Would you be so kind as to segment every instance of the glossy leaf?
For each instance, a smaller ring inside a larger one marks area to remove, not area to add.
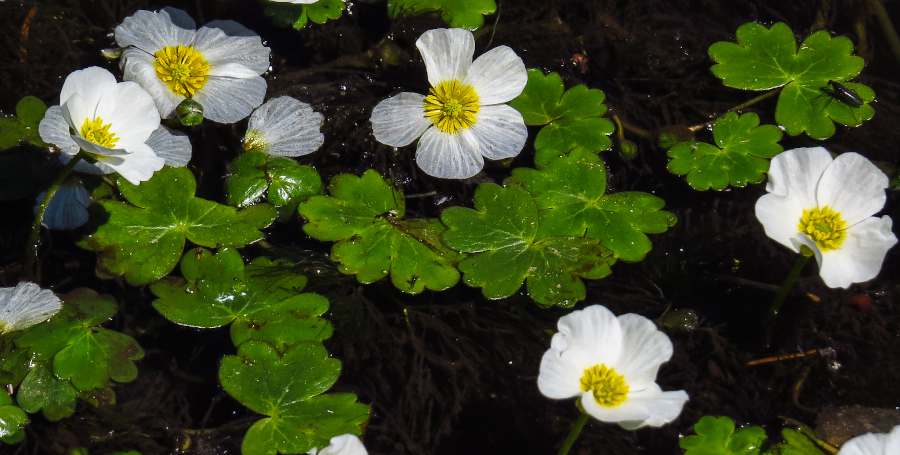
[[[238,253],[232,249],[223,249],[215,254],[200,247],[186,253],[181,262],[181,271],[184,278],[169,277],[151,285],[151,290],[157,297],[153,305],[164,317],[178,324],[194,327],[213,328],[231,324],[232,341],[238,346],[249,340],[267,341],[281,350],[303,341],[319,341],[329,338],[332,332],[331,323],[319,317],[328,310],[328,300],[317,294],[301,292],[307,281],[305,277],[293,271],[291,264],[259,257],[246,267]]]
[[[305,453],[313,448],[326,446],[331,437],[346,433],[361,434],[362,426],[368,419],[368,407],[357,402],[353,394],[322,394],[334,384],[340,372],[340,361],[330,358],[320,343],[301,343],[281,355],[265,342],[249,341],[239,347],[238,355],[229,355],[223,359],[219,373],[220,382],[227,393],[255,412],[267,416],[255,422],[246,433],[241,450],[245,455],[287,453]]]
[[[211,247],[223,246],[240,247],[264,238],[261,230],[274,221],[275,213],[271,206],[262,204],[238,211],[231,207],[195,197],[196,183],[192,173],[186,168],[171,168],[167,167],[139,186],[133,185],[120,177],[118,188],[127,202],[107,201],[99,202],[110,217],[95,232],[78,244],[84,248],[98,252],[98,270],[111,275],[123,275],[131,285],[147,284],[164,276],[173,270],[182,254],[187,239],[200,246]]]
[[[685,455],[752,455],[759,454],[762,445],[766,438],[766,433],[761,427],[753,426],[742,428],[735,431],[734,421],[728,417],[703,416],[693,427],[694,434],[682,437],[678,445],[683,449]]]
[[[309,22],[319,24],[323,24],[328,21],[340,18],[345,7],[343,0],[320,0],[316,2],[307,4],[268,4],[265,9],[265,14],[272,17],[275,24],[281,26],[288,26],[298,30],[305,28]]]
[[[496,11],[495,0],[388,0],[388,12],[390,17],[394,18],[433,12],[439,12],[443,21],[452,27],[474,30],[480,28],[484,22],[484,16],[492,14]]]
[[[818,31],[808,36],[798,48],[792,31],[785,23],[777,23],[768,28],[758,23],[747,23],[738,28],[735,42],[716,42],[709,49],[709,55],[717,63],[710,69],[726,86],[749,90],[768,90],[781,87],[776,109],[776,120],[791,136],[805,133],[814,139],[826,139],[835,133],[834,122],[855,127],[874,116],[874,110],[869,104],[874,98],[874,91],[860,83],[851,86],[865,103],[855,108],[836,99],[831,95],[830,81],[842,82],[851,80],[859,74],[864,65],[863,59],[853,54],[853,44],[847,37],[833,37],[826,31]]]
[[[49,421],[57,421],[70,416],[75,412],[77,397],[77,391],[69,381],[61,380],[55,376],[48,365],[43,363],[37,363],[32,368],[19,386],[17,392],[16,399],[21,408],[29,413],[41,412]]]
[[[603,161],[591,153],[581,153],[555,160],[542,169],[516,168],[507,183],[520,185],[532,194],[540,210],[543,223],[552,231],[576,237],[586,236],[599,241],[618,258],[628,261],[640,261],[653,247],[647,233],[661,234],[676,223],[676,217],[672,213],[662,210],[665,203],[662,199],[647,193],[633,191],[608,194],[606,184],[607,175]]]
[[[459,274],[454,266],[459,256],[440,242],[440,235],[445,229],[437,219],[405,219],[405,199],[403,193],[395,189],[373,169],[360,176],[342,174],[332,178],[329,187],[330,196],[315,196],[300,204],[298,211],[309,222],[303,227],[306,233],[317,240],[338,242],[332,247],[332,259],[338,262],[343,273],[356,275],[358,281],[365,284],[377,281],[389,275],[394,286],[407,293],[416,294],[426,289],[440,291],[451,287],[459,281]]]
[[[481,288],[487,298],[495,299],[511,296],[526,282],[529,296],[540,305],[569,307],[585,298],[585,288],[581,278],[598,279],[611,273],[609,267],[615,261],[610,252],[595,240],[569,235],[568,230],[556,230],[558,226],[542,217],[537,203],[527,191],[516,186],[503,187],[488,183],[479,186],[475,194],[475,209],[452,207],[443,211],[442,219],[448,228],[443,239],[450,247],[470,255],[458,264],[467,285]]]
[[[766,452],[767,455],[825,455],[825,453],[811,440],[801,432],[790,428],[786,428],[782,430],[783,442],[774,447],[773,449]]]
[[[29,421],[27,414],[18,406],[15,405],[6,390],[0,392],[0,438],[7,438],[12,436],[21,430]]]
[[[759,125],[759,117],[754,113],[738,114],[730,112],[714,121],[713,134],[715,145],[698,141],[682,142],[677,144],[668,151],[669,161],[668,168],[673,174],[685,176],[689,185],[696,190],[723,189],[728,186],[741,187],[762,181],[769,166],[769,160],[783,150],[779,142],[783,136],[781,130],[773,125]]]
[[[227,204],[237,207],[245,207],[256,203],[266,194],[267,201],[275,207],[283,218],[293,214],[298,204],[312,196],[322,194],[322,181],[315,169],[309,166],[301,165],[291,158],[271,157],[261,152],[243,153],[231,163],[231,173],[225,181]]]
[[[0,150],[8,149],[16,146],[22,142],[28,142],[36,146],[41,147],[45,145],[41,139],[38,132],[38,126],[47,108],[46,104],[38,98],[33,96],[25,96],[19,100],[15,108],[16,115],[8,117],[0,117]]]
[[[581,85],[566,90],[558,73],[551,73],[545,76],[540,69],[529,69],[528,74],[528,82],[522,94],[509,104],[521,112],[526,124],[536,126],[545,125],[540,131],[535,139],[536,161],[539,165],[550,161],[553,156],[567,153],[572,150],[581,150],[596,152],[610,149],[612,144],[608,136],[614,131],[613,123],[602,117],[607,111],[604,92]]]

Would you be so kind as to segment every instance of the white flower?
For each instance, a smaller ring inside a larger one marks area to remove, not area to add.
[[[653,322],[640,315],[628,314],[617,317],[602,305],[593,305],[559,318],[558,325],[559,331],[551,338],[551,347],[542,357],[538,379],[540,393],[551,399],[565,399],[578,397],[585,412],[600,421],[619,424],[623,428],[631,430],[647,426],[658,427],[677,419],[689,396],[683,391],[662,391],[655,381],[659,366],[671,358],[673,347],[667,335],[657,329]]]
[[[367,455],[368,453],[361,441],[357,436],[350,434],[345,434],[331,438],[330,443],[328,446],[320,450],[314,448],[307,454],[314,455]]]
[[[757,200],[755,212],[767,235],[795,252],[799,252],[802,245],[813,251],[820,268],[820,275],[827,286],[847,288],[853,283],[867,281],[877,276],[887,251],[898,242],[892,231],[892,219],[888,216],[877,218],[872,216],[883,208],[886,200],[887,176],[867,159],[856,153],[844,153],[833,159],[828,151],[822,147],[793,149],[784,152],[771,159],[766,189],[768,193]]]
[[[324,143],[324,135],[319,131],[324,119],[321,113],[313,111],[312,106],[287,96],[282,96],[268,101],[253,112],[248,123],[248,128],[243,141],[245,150],[261,152],[277,156],[295,157],[310,154],[317,150]]]
[[[893,455],[900,454],[900,426],[896,426],[889,434],[882,434],[869,433],[853,438],[842,445],[837,455]]]
[[[382,101],[374,108],[371,118],[374,136],[379,142],[396,147],[406,146],[419,138],[416,159],[418,166],[426,173],[434,177],[460,179],[475,176],[484,166],[484,158],[499,160],[517,156],[526,142],[527,130],[520,112],[504,104],[518,96],[527,84],[527,73],[522,60],[507,46],[495,47],[472,62],[475,43],[471,32],[461,29],[435,29],[426,32],[415,42],[425,63],[431,89],[428,96],[404,92]]]
[[[88,208],[91,203],[90,195],[83,185],[80,180],[74,179],[61,184],[46,209],[41,223],[50,230],[71,230],[76,229],[86,224],[89,218]],[[39,206],[45,197],[46,191],[38,194],[34,210],[36,215]]]
[[[67,161],[82,149],[93,159],[94,163],[80,162],[76,169],[83,172],[106,173],[115,172],[135,184],[148,179],[165,164],[165,159],[157,154],[154,147],[165,138],[171,138],[172,134],[161,127],[159,114],[150,95],[134,82],[117,82],[112,73],[100,67],[91,67],[73,72],[65,79],[60,95],[60,105],[49,107],[39,125],[40,136],[46,142],[56,145],[63,153],[61,158]],[[190,145],[188,141],[171,140],[179,144],[177,154],[190,156]]]
[[[50,290],[41,289],[37,284],[29,282],[20,282],[14,287],[0,288],[0,334],[25,329],[48,319],[57,313],[61,308],[60,299]]]
[[[213,21],[197,30],[194,20],[180,9],[165,8],[156,12],[140,10],[125,19],[115,30],[115,37],[119,46],[126,48],[121,59],[125,80],[135,80],[151,94],[163,118],[168,118],[183,99],[191,97],[203,106],[205,118],[222,123],[234,123],[246,117],[263,102],[267,84],[260,75],[268,70],[270,50],[264,46],[258,35],[234,21]]]

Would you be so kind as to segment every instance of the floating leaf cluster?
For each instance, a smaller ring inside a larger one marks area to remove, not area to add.
[[[0,151],[14,147],[23,142],[26,142],[35,146],[40,147],[45,146],[38,133],[38,125],[43,117],[48,106],[41,100],[33,96],[25,96],[18,101],[15,108],[15,116],[4,117],[0,117]]]
[[[335,20],[340,18],[345,8],[344,0],[319,0],[315,2],[306,4],[272,3],[267,4],[265,8],[265,14],[271,17],[276,25],[287,27],[291,27],[298,30],[305,28],[311,22],[317,24],[323,24],[331,20]]]
[[[442,19],[452,27],[474,30],[480,28],[484,22],[483,16],[493,14],[497,9],[495,0],[388,0],[387,4],[389,16],[393,18],[435,12],[439,12]]]
[[[704,416],[693,426],[694,434],[683,436],[679,443],[685,455],[823,455],[823,451],[818,447],[817,443],[802,432],[791,428],[783,428],[782,433],[783,441],[764,450],[767,437],[765,430],[758,426],[748,426],[736,429],[734,421],[728,417]]]

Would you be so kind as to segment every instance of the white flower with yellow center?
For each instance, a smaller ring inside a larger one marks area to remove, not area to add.
[[[43,289],[39,285],[29,282],[20,282],[14,287],[0,288],[0,333],[6,333],[25,329],[48,319],[61,310],[61,301],[52,291]]]
[[[276,156],[293,157],[307,155],[317,150],[324,143],[324,135],[319,131],[324,119],[323,115],[313,110],[311,106],[307,104],[288,96],[283,96],[271,99],[254,111],[249,120],[247,131],[243,140],[243,148],[247,151],[261,152]]]
[[[527,83],[527,72],[521,59],[508,46],[499,46],[483,54],[473,62],[475,43],[471,32],[461,29],[435,29],[426,32],[415,42],[425,63],[431,89],[427,96],[408,92],[404,92],[384,100],[374,108],[371,118],[374,136],[381,143],[395,147],[405,146],[419,139],[416,155],[417,164],[426,173],[435,177],[453,179],[469,178],[480,172],[484,165],[484,158],[499,160],[517,156],[527,140],[527,128],[520,113],[506,104],[521,93]]]
[[[674,349],[667,335],[657,329],[653,322],[640,315],[628,314],[617,317],[602,305],[593,305],[559,318],[558,325],[559,332],[552,337],[550,349],[543,355],[538,376],[538,386],[541,393],[550,399],[565,399],[578,397],[585,412],[599,421],[618,424],[625,429],[633,430],[647,426],[659,427],[676,419],[689,398],[685,391],[662,391],[655,381],[659,367],[671,358]]]
[[[755,214],[769,237],[798,253],[803,245],[813,251],[820,268],[820,275],[827,286],[846,288],[852,284],[869,280],[877,276],[887,251],[898,242],[892,230],[892,219],[888,216],[872,217],[882,209],[886,201],[887,176],[866,158],[856,153],[844,153],[833,159],[830,153],[822,147],[791,149],[772,158],[768,174],[767,193],[756,202]]]
[[[270,50],[263,45],[258,35],[234,21],[213,21],[197,30],[194,20],[180,9],[166,8],[156,12],[140,10],[125,19],[115,30],[115,37],[119,46],[126,48],[122,56],[122,64],[125,80],[135,80],[151,94],[163,118],[169,118],[184,98],[191,98],[202,105],[205,118],[222,123],[233,123],[245,118],[262,103],[266,89],[266,82],[260,75],[268,70]]]
[[[155,105],[149,94],[134,82],[117,82],[112,73],[98,66],[72,72],[65,80],[60,95],[60,105],[49,107],[39,125],[39,134],[44,141],[58,147],[63,154],[61,158],[66,161],[83,149],[94,163],[79,162],[75,169],[82,172],[99,173],[117,173],[132,183],[137,184],[148,179],[170,159],[186,163],[190,156],[190,144],[186,137],[177,136],[160,126],[160,117]]]
[[[322,449],[313,449],[307,453],[310,455],[367,455],[368,453],[360,439],[356,436],[351,434],[346,434],[331,438],[329,445]]]
[[[890,433],[867,433],[849,440],[841,446],[838,455],[893,455],[900,454],[900,426],[896,426]]]

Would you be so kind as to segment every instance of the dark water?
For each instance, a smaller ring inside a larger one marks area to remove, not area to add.
[[[812,424],[830,406],[856,404],[893,408],[900,405],[900,302],[900,252],[890,251],[879,278],[846,291],[825,288],[812,267],[807,270],[766,347],[761,326],[765,309],[794,257],[764,235],[751,210],[763,187],[698,193],[665,171],[665,151],[635,137],[641,151],[634,161],[623,161],[614,151],[606,153],[612,190],[645,190],[663,197],[680,222],[668,233],[654,237],[654,249],[642,264],[616,264],[612,278],[589,283],[588,304],[602,303],[617,313],[634,312],[656,319],[668,308],[694,310],[701,318],[700,329],[669,332],[675,345],[674,359],[663,367],[658,378],[664,389],[686,389],[692,398],[679,419],[665,428],[628,432],[611,425],[589,423],[573,453],[677,454],[677,439],[703,414],[729,415],[741,423],[766,424],[774,437],[782,415]],[[372,454],[553,453],[577,414],[572,402],[547,401],[535,388],[539,361],[564,310],[540,310],[523,296],[491,303],[463,284],[448,292],[408,298],[384,283],[364,287],[337,273],[327,259],[328,245],[306,240],[297,221],[271,229],[272,251],[303,261],[315,290],[331,297],[335,335],[327,346],[345,365],[337,390],[356,392],[374,411],[364,440]],[[396,152],[373,141],[367,119],[374,104],[400,89],[423,92],[427,83],[413,43],[422,31],[443,25],[432,17],[388,21],[382,2],[358,0],[343,19],[299,32],[273,28],[257,2],[245,1],[73,1],[0,2],[0,109],[9,112],[21,95],[34,94],[53,104],[66,74],[94,63],[113,69],[97,52],[112,45],[111,28],[136,9],[172,5],[184,8],[201,23],[216,18],[234,18],[260,33],[273,51],[273,72],[268,76],[270,96],[288,94],[310,103],[326,116],[324,147],[301,161],[315,165],[324,176],[373,168],[392,178],[407,194],[435,192],[407,203],[412,216],[436,216],[443,207],[469,203],[476,183],[505,178],[510,169],[492,162],[482,176],[467,182],[440,182],[417,173],[410,147]],[[503,43],[517,50],[528,66],[561,72],[568,85],[583,83],[606,91],[610,108],[631,123],[649,129],[699,122],[753,96],[724,87],[710,73],[706,48],[714,41],[732,39],[737,26],[749,20],[788,22],[799,35],[806,35],[819,15],[828,29],[861,41],[853,26],[864,15],[863,1],[671,1],[507,0],[477,35],[478,52]],[[118,405],[96,409],[83,404],[76,416],[53,425],[34,415],[27,444],[0,452],[61,454],[80,445],[100,454],[119,449],[137,449],[146,453],[236,454],[250,413],[221,391],[215,378],[219,358],[233,349],[224,330],[195,331],[176,327],[155,314],[148,291],[93,278],[93,255],[75,248],[72,235],[53,233],[45,261],[46,283],[61,292],[85,285],[116,296],[123,309],[111,325],[136,337],[147,351],[137,382],[117,386]],[[858,129],[842,129],[826,145],[834,152],[859,151],[874,160],[896,168],[900,141],[900,70],[873,19],[865,22],[867,67],[860,78],[878,93],[875,118]],[[52,171],[39,151],[23,148],[0,155],[0,167],[16,169],[18,198],[1,202],[0,281],[5,287],[17,282],[33,198]],[[201,196],[220,199],[226,163],[235,156],[242,127],[207,124],[192,133]],[[743,362],[773,354],[834,347],[840,368],[818,357],[747,369]],[[900,220],[898,194],[892,193],[884,212]],[[763,121],[772,121],[772,101],[757,106]],[[814,144],[808,138],[785,138],[784,148]],[[531,150],[526,150],[511,166],[531,165]],[[896,2],[887,2],[895,19],[900,17]],[[806,291],[821,298],[818,304],[803,296]],[[853,304],[870,297],[871,308]],[[249,255],[267,253],[254,246]],[[576,54],[587,58],[573,65]]]

